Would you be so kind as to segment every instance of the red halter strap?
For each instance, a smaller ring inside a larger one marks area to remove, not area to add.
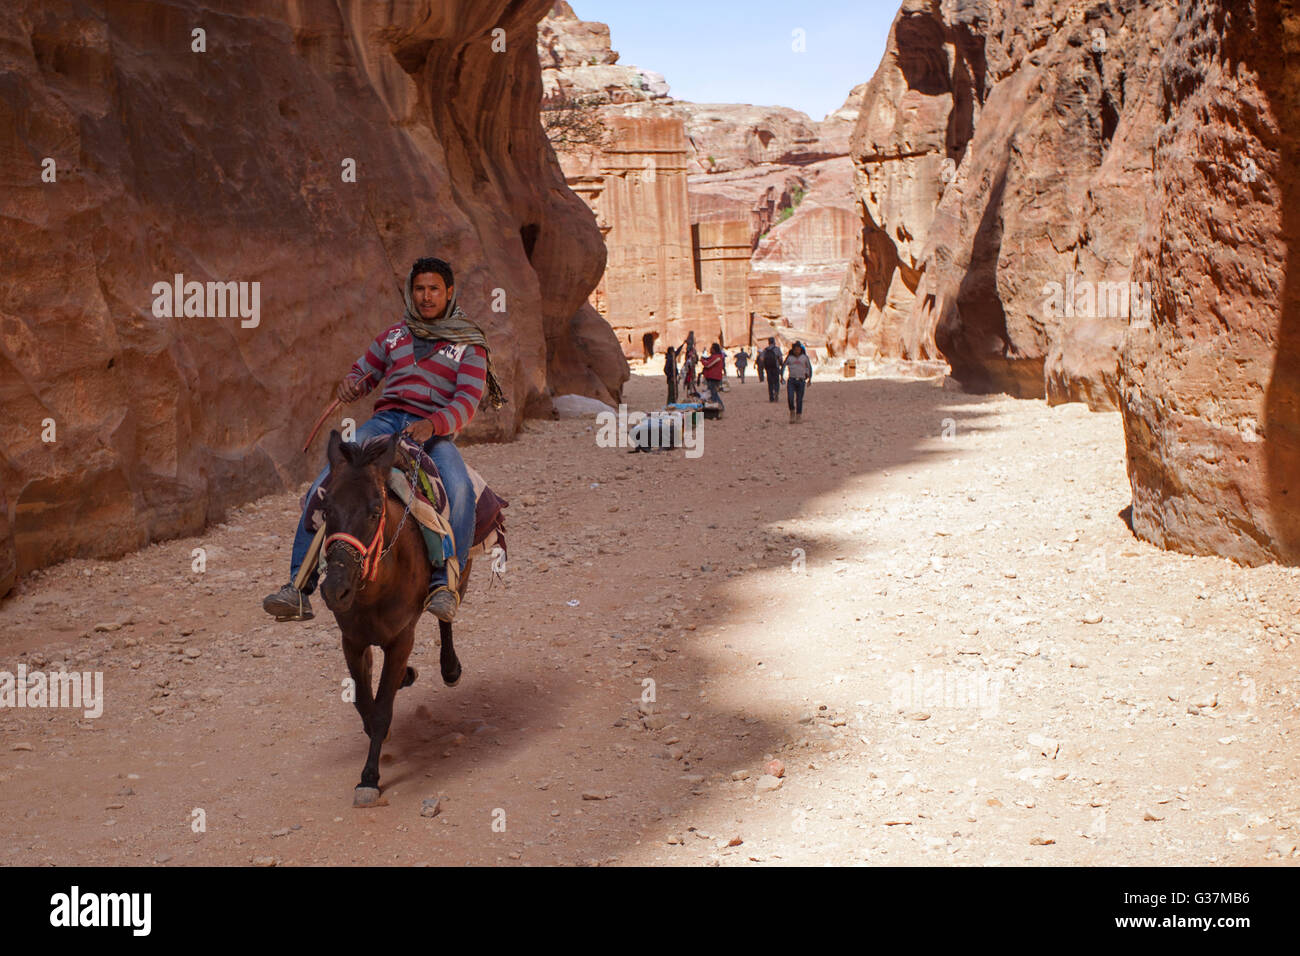
[[[340,541],[357,551],[361,558],[361,575],[364,583],[377,579],[380,559],[383,553],[383,540],[386,520],[387,496],[385,491],[381,507],[381,514],[375,534],[368,546],[352,535],[338,531],[325,539],[324,548],[328,549],[333,542]]]

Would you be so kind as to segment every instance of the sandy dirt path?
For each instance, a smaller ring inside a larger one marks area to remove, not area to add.
[[[503,582],[490,589],[480,567],[455,634],[466,676],[454,690],[440,685],[434,621],[426,616],[413,659],[420,681],[400,694],[381,772],[388,807],[354,811],[350,801],[366,752],[359,719],[340,691],[346,674],[335,623],[318,600],[314,622],[275,624],[260,610],[261,597],[284,581],[297,495],[273,496],[236,511],[200,537],[159,544],[115,562],[74,560],[30,578],[0,610],[0,670],[103,670],[105,711],[97,720],[66,709],[0,709],[0,864],[992,864],[1150,864],[1294,862],[1300,835],[1296,570],[1165,554],[1132,538],[1120,515],[1129,498],[1118,415],[962,393],[934,382],[878,378],[814,383],[803,424],[793,427],[753,377],[728,391],[726,419],[707,423],[701,458],[597,448],[592,421],[532,422],[515,444],[466,448],[466,456],[509,501],[510,560]],[[657,407],[663,381],[653,370],[635,375],[626,392],[632,408]],[[421,817],[422,801],[441,797],[438,816]],[[206,550],[206,572],[192,572],[192,551]],[[763,774],[773,758],[785,768],[779,780]]]

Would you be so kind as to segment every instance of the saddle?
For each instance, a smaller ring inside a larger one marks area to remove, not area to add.
[[[456,558],[456,545],[451,525],[449,500],[436,466],[419,442],[404,434],[399,437],[396,456],[387,483],[389,491],[406,507],[423,535],[431,565],[435,567],[446,565],[448,586],[457,591],[462,570]],[[490,554],[499,546],[502,556],[506,556],[504,512],[509,503],[494,493],[476,469],[466,465],[475,495],[475,531],[467,559]],[[313,500],[304,502],[306,525],[315,535],[294,585],[301,590],[308,585],[314,585],[319,574],[323,573],[325,528],[324,515],[325,490],[322,484]]]

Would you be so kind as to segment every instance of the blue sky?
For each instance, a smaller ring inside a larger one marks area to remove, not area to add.
[[[675,98],[697,102],[741,103],[788,106],[804,111],[815,121],[842,105],[853,85],[869,80],[879,64],[900,0],[577,0],[569,0],[578,17],[609,24],[613,48],[620,53],[620,63],[663,73]],[[793,51],[795,29],[804,30],[806,53]]]

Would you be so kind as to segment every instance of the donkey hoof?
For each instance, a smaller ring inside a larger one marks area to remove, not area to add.
[[[458,663],[450,677],[445,671],[442,676],[445,686],[450,687],[455,687],[460,681],[462,674],[462,669]]]
[[[404,688],[412,685],[418,679],[418,671],[413,667],[407,666],[404,679],[399,688]]]
[[[385,805],[386,801],[381,802],[381,791],[376,787],[357,786],[354,792],[354,808],[364,808]]]

